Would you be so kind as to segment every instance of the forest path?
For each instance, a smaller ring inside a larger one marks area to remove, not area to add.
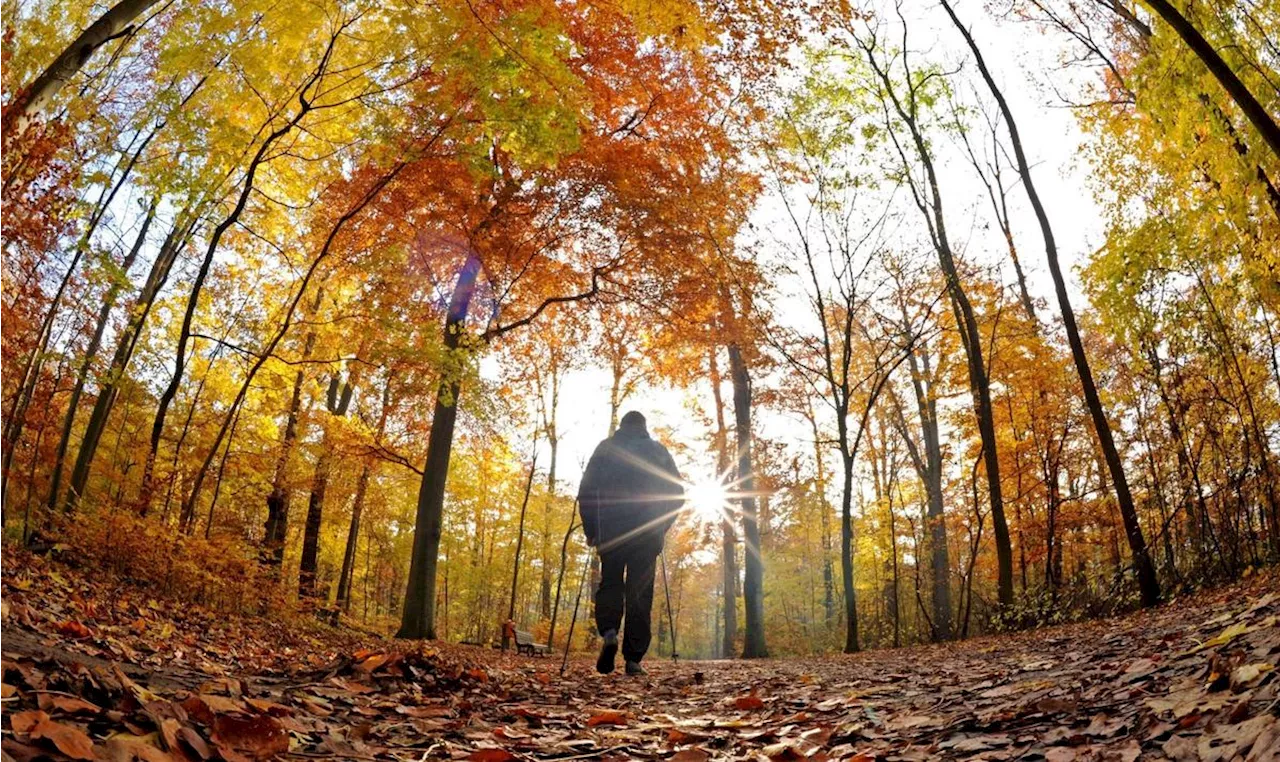
[[[326,628],[223,616],[117,589],[106,599],[92,597],[95,587],[67,572],[6,568],[4,628],[5,753],[12,759],[332,759],[427,760],[667,759],[685,762],[714,759],[983,760],[1272,760],[1280,758],[1279,595],[1274,577],[1187,598],[1134,616],[951,644],[802,659],[673,663],[652,658],[647,678],[595,674],[592,658],[575,658],[561,677],[558,658],[528,658],[472,647],[400,643]]]

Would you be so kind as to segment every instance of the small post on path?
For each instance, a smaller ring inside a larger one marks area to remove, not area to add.
[[[586,576],[591,565],[590,548],[588,548],[586,556],[583,560],[582,567],[582,571],[569,630],[566,641],[562,663],[560,670],[560,674],[562,677],[567,667],[567,662],[580,605],[582,590],[585,583]]]

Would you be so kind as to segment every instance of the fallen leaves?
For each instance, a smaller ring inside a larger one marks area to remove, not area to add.
[[[265,715],[224,714],[216,717],[213,724],[213,734],[212,739],[215,745],[248,754],[256,759],[266,759],[272,756],[289,750],[289,734],[277,720]]]
[[[96,714],[101,712],[101,708],[94,704],[74,696],[55,695],[44,692],[38,692],[38,705],[46,711],[55,710],[70,714]]]
[[[1233,692],[1240,693],[1259,684],[1267,675],[1276,668],[1267,661],[1239,666],[1230,673],[1229,686]]]
[[[4,751],[15,760],[96,758],[113,762],[241,762],[287,758],[382,760],[452,759],[497,762],[574,759],[710,762],[714,760],[882,762],[946,759],[1085,761],[1272,759],[1280,753],[1280,726],[1266,707],[1277,706],[1280,596],[1234,596],[1155,610],[1134,618],[942,646],[810,659],[685,664],[655,663],[647,679],[595,676],[588,662],[574,662],[564,677],[532,660],[472,648],[402,645],[379,641],[333,654],[322,668],[269,669],[258,663],[252,671],[234,658],[242,643],[205,641],[198,671],[185,662],[147,669],[146,678],[131,678],[115,666],[86,666],[68,658],[113,638],[121,645],[111,652],[128,659],[147,653],[147,640],[167,631],[175,649],[200,637],[189,624],[166,618],[160,605],[127,608],[118,626],[88,614],[110,610],[100,602],[53,619],[37,619],[36,586],[13,615],[20,623],[35,622],[66,651],[55,660],[12,653],[7,622],[3,680],[7,722]],[[83,623],[94,634],[89,641],[56,629],[63,620]]]
[[[104,744],[106,762],[170,762],[174,758],[151,743],[144,737],[133,737],[117,736],[107,740]]]
[[[10,726],[13,732],[19,735],[27,735],[40,722],[50,717],[44,711],[34,710],[32,711],[25,711],[9,714]]]
[[[64,620],[56,624],[55,628],[58,633],[66,637],[74,639],[86,639],[93,636],[93,631],[88,627],[80,622],[72,620]]]
[[[586,723],[588,727],[595,727],[603,725],[624,726],[627,724],[627,712],[612,710],[605,710],[593,713]]]
[[[63,754],[73,759],[80,760],[93,760],[95,756],[92,740],[82,731],[77,728],[56,722],[46,717],[39,719],[36,723],[28,732],[29,737],[33,740],[45,739],[51,742]]]
[[[1229,626],[1218,635],[1205,641],[1192,649],[1189,653],[1193,654],[1207,649],[1216,648],[1227,644],[1239,636],[1248,633],[1249,629],[1248,625],[1242,622],[1236,622]]]
[[[765,705],[764,701],[757,696],[754,686],[748,695],[737,697],[734,701],[735,708],[742,711],[751,711],[763,709]]]

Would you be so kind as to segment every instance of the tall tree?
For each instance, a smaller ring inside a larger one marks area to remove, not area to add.
[[[334,439],[333,428],[337,426],[337,421],[347,414],[358,379],[353,377],[354,370],[341,382],[336,374],[331,378],[325,402],[325,407],[330,416],[323,427],[308,503],[299,568],[299,598],[314,598],[318,596],[317,580],[320,534],[333,459]]]
[[[736,555],[737,534],[730,516],[726,513],[720,520],[721,536],[721,576],[720,593],[723,621],[723,628],[719,644],[721,657],[728,658],[735,654],[738,632],[737,607],[739,580]],[[729,478],[738,467],[731,456],[722,395],[722,378],[717,358],[718,348],[713,346],[708,349],[709,379],[712,389],[716,423],[715,435],[717,463],[717,479],[724,483],[727,479],[731,484],[737,480]]]
[[[60,496],[62,474],[79,405],[90,371],[99,349],[113,309],[130,270],[143,246],[155,214],[156,204],[154,200],[149,207],[132,247],[120,263],[118,275],[112,278],[100,306],[93,333],[86,348],[70,395],[53,467],[47,503],[50,510],[54,509]]]
[[[886,52],[874,33],[852,33],[870,70],[883,113],[885,130],[902,164],[903,176],[916,206],[924,219],[930,241],[935,251],[955,315],[968,365],[971,396],[982,443],[988,495],[993,520],[998,566],[998,599],[1002,607],[1013,603],[1013,564],[1011,540],[1005,515],[1000,474],[999,451],[992,408],[990,381],[984,356],[984,344],[975,313],[961,277],[947,229],[940,182],[924,123],[930,95],[922,90],[932,80],[911,67],[908,51],[900,51],[896,57],[905,81],[895,81]],[[916,166],[923,170],[922,180],[912,171]],[[906,144],[898,139],[899,131],[905,131]]]
[[[1048,215],[1034,183],[1016,122],[1003,93],[996,83],[974,38],[958,17],[947,0],[940,0],[942,6],[972,52],[982,77],[997,102],[1009,135],[1019,175],[1035,214],[1044,243],[1046,256],[1070,349],[1096,435],[1117,499],[1138,580],[1143,605],[1150,606],[1158,604],[1160,596],[1159,583],[1149,555],[1121,457],[1116,446],[1106,412],[1103,407],[1079,331],[1059,261],[1056,241]],[[1157,5],[1169,5],[1163,0],[1157,0]]]

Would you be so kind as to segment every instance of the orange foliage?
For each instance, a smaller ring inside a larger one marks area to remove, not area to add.
[[[141,518],[130,512],[104,509],[96,512],[87,511],[71,520],[61,520],[56,529],[66,556],[75,564],[109,573],[169,598],[187,601],[221,611],[256,614],[284,613],[288,608],[279,585],[258,562],[256,552],[239,537],[217,533],[210,537],[176,534],[158,520]]]

